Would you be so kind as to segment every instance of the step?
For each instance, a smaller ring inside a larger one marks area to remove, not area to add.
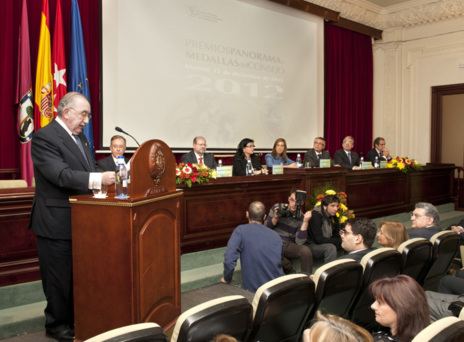
[[[35,281],[31,282],[15,285],[11,286],[0,287],[0,310],[12,307],[15,307],[37,302],[45,301],[45,297],[43,292],[42,285],[41,281]]]
[[[0,339],[3,338],[16,335],[21,333],[34,331],[43,329],[45,321],[44,310],[46,305],[45,301],[38,302],[0,310]]]

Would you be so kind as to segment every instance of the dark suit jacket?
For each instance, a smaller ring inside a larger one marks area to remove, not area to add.
[[[359,157],[357,153],[353,151],[351,151],[351,164],[344,149],[339,149],[341,150],[336,151],[334,155],[334,160],[335,164],[339,164],[340,165],[348,170],[352,170],[354,166],[358,166],[360,165],[360,161]]]
[[[31,213],[30,227],[36,235],[46,238],[67,240],[71,238],[71,206],[69,202],[69,196],[92,193],[88,188],[89,178],[89,172],[101,171],[94,159],[88,145],[88,141],[83,133],[79,134],[90,166],[88,165],[74,140],[55,119],[46,126],[34,133],[31,146],[31,154],[33,162],[36,187]]]
[[[247,160],[243,157],[236,155],[235,155],[233,159],[233,176],[246,176],[246,168]],[[253,167],[256,170],[261,170],[262,166],[260,160],[257,155],[253,154],[252,154],[250,159],[251,159]]]
[[[198,163],[198,161],[195,154],[193,150],[188,153],[183,155],[181,159],[183,163],[189,163],[191,164]],[[217,165],[212,155],[208,153],[205,153],[203,157],[203,163],[208,167],[214,169],[218,166]]]
[[[113,155],[110,155],[98,161],[97,164],[103,171],[115,171],[117,165],[116,165],[112,156]],[[124,158],[125,163],[127,164],[129,161],[129,159],[128,158]]]
[[[305,166],[308,161],[312,167],[319,167],[319,161],[315,152],[314,148],[310,148],[305,154],[304,159],[304,164]],[[321,159],[330,159],[331,161],[331,166],[335,165],[334,164],[334,161],[330,158],[330,154],[327,150],[323,150],[322,152]]]
[[[377,248],[370,248],[354,253],[352,252],[342,256],[337,259],[352,259],[356,261],[361,262],[362,258],[367,254],[372,251],[376,249]]]
[[[410,239],[415,238],[419,238],[419,237],[428,239],[429,240],[434,235],[442,231],[442,229],[438,226],[433,225],[433,226],[421,228],[414,229],[410,234],[409,232],[409,237]]]
[[[366,161],[370,161],[374,167],[375,159],[375,157],[378,156],[379,158],[379,164],[381,160],[382,161],[386,161],[387,160],[383,155],[382,157],[378,154],[376,149],[374,148],[368,152],[366,156]]]

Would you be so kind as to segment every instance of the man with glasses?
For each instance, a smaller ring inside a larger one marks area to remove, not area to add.
[[[377,137],[374,141],[373,145],[374,148],[367,153],[366,157],[366,161],[370,161],[374,167],[375,165],[375,157],[378,157],[379,164],[382,161],[390,161],[392,158],[389,151],[386,147],[386,143],[384,138],[380,137]]]
[[[114,135],[111,139],[110,150],[112,154],[98,161],[97,163],[103,171],[114,171],[118,163],[118,156],[124,156],[126,149],[126,139],[119,135]],[[125,164],[128,170],[130,169],[129,159],[124,157]]]
[[[331,166],[335,166],[333,161],[330,156],[330,153],[325,149],[326,142],[323,137],[315,137],[313,148],[309,149],[305,154],[304,159],[304,164],[305,166],[308,162],[311,167],[320,167],[320,159],[327,159],[331,160]]]
[[[286,274],[296,273],[291,260],[300,259],[301,271],[308,273],[312,273],[313,259],[310,248],[304,245],[306,241],[308,233],[308,223],[311,217],[311,211],[307,211],[304,215],[301,211],[297,216],[297,210],[296,195],[297,189],[291,189],[288,201],[288,210],[281,211],[284,206],[277,203],[272,207],[264,224],[278,233],[283,242],[282,253],[282,268]]]
[[[411,227],[413,230],[413,232],[409,233],[409,238],[416,238],[420,237],[425,238],[429,240],[435,234],[442,231],[440,227],[438,226],[440,218],[439,213],[436,207],[429,203],[420,202],[415,205],[415,208],[411,216]]]
[[[92,189],[102,184],[109,185],[114,184],[115,176],[114,171],[101,173],[91,153],[86,137],[82,132],[85,125],[89,122],[90,106],[88,99],[82,94],[75,92],[69,92],[61,100],[57,108],[58,116],[46,126],[38,130],[33,136],[31,148],[31,154],[33,162],[36,187],[31,213],[30,227],[37,237],[38,257],[43,288],[47,302],[45,310],[45,327],[47,336],[60,341],[74,339],[73,283],[72,270],[72,252],[71,207],[68,196],[90,194]]]
[[[356,261],[360,262],[364,256],[373,250],[372,246],[377,232],[377,228],[375,223],[369,219],[365,218],[356,218],[352,219],[348,219],[344,228],[340,230],[341,240],[342,238],[342,248],[349,253],[337,259],[353,259]]]
[[[204,164],[209,168],[216,169],[217,165],[212,155],[206,152],[207,145],[204,137],[198,136],[193,139],[193,150],[188,153],[183,155],[181,159],[183,163],[198,164]]]
[[[357,153],[352,150],[354,146],[354,137],[348,136],[343,139],[342,145],[342,149],[336,151],[334,157],[335,162],[343,167],[348,170],[354,170],[361,169],[360,163],[360,159]]]

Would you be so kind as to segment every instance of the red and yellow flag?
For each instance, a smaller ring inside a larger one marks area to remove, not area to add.
[[[60,1],[58,1],[57,4],[55,26],[53,44],[52,55],[54,87],[53,89],[54,99],[54,115],[57,116],[57,111],[58,105],[61,99],[67,92],[66,73],[65,46],[64,41],[64,37],[62,15]]]
[[[51,46],[50,35],[49,12],[48,0],[43,0],[39,45],[37,64],[35,92],[35,126],[36,130],[47,125],[53,118],[53,80],[51,68]]]

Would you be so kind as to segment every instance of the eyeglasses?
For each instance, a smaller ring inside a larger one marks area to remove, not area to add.
[[[347,228],[344,228],[340,229],[340,235],[350,235],[348,234],[359,235],[357,234],[352,233],[354,232],[349,232],[345,229]]]
[[[81,113],[78,113],[77,110],[71,107],[67,107],[70,109],[76,112],[82,116],[83,119],[84,117],[84,119],[88,117],[89,117],[90,113],[86,111],[82,111]]]
[[[246,148],[255,148],[255,145],[252,145],[248,146],[247,144]]]

